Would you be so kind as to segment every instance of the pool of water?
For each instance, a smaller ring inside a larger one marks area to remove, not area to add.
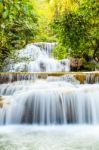
[[[22,126],[6,126],[0,127],[0,150],[99,150],[99,126],[84,126],[86,125],[80,126],[81,125],[77,126],[76,125],[70,126],[72,125],[64,126],[29,126],[26,125]]]

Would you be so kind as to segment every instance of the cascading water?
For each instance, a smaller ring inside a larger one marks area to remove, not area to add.
[[[83,74],[79,73],[76,78],[75,74],[69,75],[65,75],[63,72],[63,76],[58,76],[57,72],[54,77],[50,74],[53,74],[52,71],[65,71],[69,70],[70,62],[68,59],[58,61],[49,56],[55,44],[51,45],[50,43],[36,43],[27,45],[27,47],[17,52],[18,57],[21,59],[24,57],[28,58],[28,61],[22,61],[9,64],[7,70],[9,73],[0,73],[0,137],[0,150],[16,150],[14,149],[20,150],[20,146],[22,150],[38,150],[67,150],[65,149],[76,150],[78,149],[83,150],[99,150],[99,127],[96,125],[99,125],[99,74],[95,73]],[[42,73],[30,73],[32,72],[44,72]],[[29,73],[19,73],[25,71]],[[43,73],[48,71],[50,76],[48,76],[48,73]],[[79,84],[83,82],[85,84]],[[90,126],[94,124],[96,126]],[[12,74],[11,72],[16,72]]]
[[[39,75],[41,74],[31,74],[33,72],[45,72],[60,71],[64,71],[69,70],[70,66],[70,61],[67,59],[59,61],[49,56],[55,45],[55,43],[35,43],[33,44],[28,44],[25,48],[20,50],[16,52],[19,58],[21,59],[25,57],[29,59],[28,63],[24,61],[19,63],[11,64],[8,71],[25,71],[30,72],[30,74],[14,73],[15,74],[0,74],[0,113],[0,125],[7,124],[44,124],[48,125],[55,124],[97,124],[99,123],[99,112],[98,108],[99,104],[99,89],[98,78],[95,79],[94,75],[86,76],[85,83],[93,82],[93,78],[97,84],[90,85],[86,84],[80,85],[80,82],[72,75],[66,75],[59,77],[50,77],[46,74]],[[44,79],[38,79],[43,75]]]
[[[33,43],[35,44],[30,44],[25,47],[25,48],[20,50],[16,52],[17,57],[20,58],[20,62],[14,63],[13,62],[9,64],[6,70],[6,71],[15,72],[21,72],[19,71],[24,72],[22,71],[27,72],[45,72],[62,71],[69,71],[70,69],[70,63],[69,59],[64,59],[66,60],[59,61],[50,56],[52,51],[56,44],[57,43]],[[28,61],[23,60],[23,58],[28,59]]]
[[[44,51],[49,55],[50,55],[52,51],[57,44],[58,43],[52,43],[44,42],[40,42],[38,43],[34,43],[35,46],[40,47],[42,51]]]
[[[2,86],[0,86],[0,93],[3,104],[0,109],[0,124],[44,124],[50,125],[53,124],[85,124],[98,124],[99,122],[99,108],[98,110],[99,102],[99,85],[97,84],[90,85],[86,84],[84,85],[80,85],[78,81],[74,78],[71,79],[73,80],[68,80],[68,78],[64,76],[65,77],[61,77],[55,78],[49,77],[45,80],[27,81],[19,81],[11,83],[6,84],[2,84]]]

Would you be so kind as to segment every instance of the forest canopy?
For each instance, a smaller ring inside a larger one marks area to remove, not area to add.
[[[80,3],[78,8],[76,10],[68,10],[66,9],[56,17],[54,17],[53,24],[53,28],[56,35],[59,41],[59,44],[57,48],[55,49],[54,53],[59,59],[60,57],[60,51],[62,51],[63,52],[61,57],[65,58],[67,54],[73,56],[77,55],[81,57],[81,56],[86,55],[90,55],[97,61],[99,61],[99,4],[97,0],[85,0]]]

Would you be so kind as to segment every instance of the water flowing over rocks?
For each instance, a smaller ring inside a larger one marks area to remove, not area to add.
[[[34,81],[32,80],[22,80],[11,83],[5,84],[1,84],[0,87],[0,94],[3,99],[3,103],[1,108],[0,109],[0,123],[1,125],[6,124],[4,125],[13,124],[38,124],[42,125],[61,124],[98,124],[99,122],[99,108],[98,110],[99,102],[99,84],[95,84],[91,85],[87,84],[82,84],[82,85],[74,78],[71,80],[64,76],[62,77],[49,77],[46,79],[38,79]]]
[[[43,52],[44,50],[46,54],[47,53],[49,55],[50,55],[52,51],[57,44],[58,43],[54,43],[42,42],[37,42],[39,43],[34,43],[35,46],[40,47],[40,48]]]
[[[15,60],[10,61],[10,62],[7,67],[6,67],[4,71],[13,72],[45,72],[62,71],[69,71],[70,69],[70,61],[71,60],[67,59],[60,61],[57,60],[51,56],[51,53],[56,44],[57,43],[44,43],[40,42],[40,43],[29,44],[24,48],[15,52],[17,53],[15,54],[18,58],[19,61],[15,62]]]
[[[51,78],[54,82],[54,80],[59,80],[60,78],[60,80],[64,79],[68,81],[70,80],[70,81],[74,80],[74,78],[80,82],[81,84],[88,83],[92,84],[97,83],[99,83],[99,72],[41,72],[37,73],[39,72],[32,73],[28,72],[29,73],[23,72],[3,72],[1,73],[0,74],[0,84],[12,82],[17,81],[26,80],[30,80],[35,81],[37,79],[48,79],[46,78],[51,77],[50,80]]]
[[[28,44],[25,48],[20,50],[16,52],[21,61],[8,64],[7,72],[1,72],[0,75],[0,125],[26,124],[49,125],[56,125],[63,124],[61,125],[74,124],[99,124],[99,72],[70,72],[70,60],[68,59],[61,60],[57,60],[51,57],[51,52],[56,43],[35,43],[33,44]],[[27,61],[23,60],[24,57],[26,57]]]

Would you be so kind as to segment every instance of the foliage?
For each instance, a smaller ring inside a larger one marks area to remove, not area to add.
[[[98,62],[95,66],[98,71],[99,69],[99,64]]]
[[[38,23],[39,31],[36,37],[36,41],[38,42],[39,41],[46,41],[51,42],[56,40],[54,37],[52,30],[50,26],[50,22],[51,22],[53,16],[53,12],[51,11],[50,2],[49,0],[37,0],[36,5],[37,12],[39,17],[38,18]]]
[[[50,26],[52,20],[54,16],[56,17],[60,14],[66,9],[70,10],[74,9],[73,10],[75,9],[76,11],[78,4],[78,0],[60,0],[62,1],[58,0],[37,0],[36,3],[36,7],[39,18],[38,19],[39,25],[38,23],[39,28],[39,32],[36,38],[36,41],[47,41],[52,42],[57,40]]]
[[[54,50],[53,52],[52,50],[52,54],[55,58],[60,59],[66,58],[67,56],[66,48],[60,44],[56,46]]]
[[[12,50],[17,49],[19,49],[24,46],[28,43],[35,41],[46,41],[51,42],[55,41],[59,43],[58,45],[55,49],[53,53],[54,56],[59,59],[65,58],[68,56],[75,56],[80,57],[88,55],[92,56],[96,61],[99,61],[99,9],[99,5],[98,0],[43,0],[0,0],[0,70],[4,63],[5,63],[5,59],[15,51]]]
[[[95,69],[95,64],[92,60],[91,62],[86,62],[84,65],[84,70],[90,71],[94,71]]]
[[[30,3],[29,0],[19,0],[21,1],[15,0],[0,0],[0,68],[1,68],[4,62],[5,58],[11,54],[12,50],[21,48],[22,47],[29,42],[32,41],[37,33],[37,17],[35,13],[35,11],[33,7],[33,4]]]
[[[54,18],[52,26],[57,37],[58,37],[60,45],[66,49],[66,53],[69,53],[67,54],[73,56],[75,55],[82,56],[85,54],[93,56],[93,58],[97,61],[99,61],[99,18],[98,20],[99,14],[99,4],[97,0],[83,0],[80,5],[78,9],[75,11],[68,11],[66,10],[60,15],[56,18],[56,17]],[[60,53],[60,51],[61,50],[57,49],[58,52],[56,53]],[[63,59],[64,57],[64,50],[63,52]],[[58,54],[59,58],[61,57]]]
[[[55,17],[58,16],[60,14],[61,14],[66,10],[68,10],[71,11],[69,10],[73,11],[71,10],[76,11],[77,7],[78,9],[79,4],[79,0],[50,0],[49,3],[50,1],[50,6],[54,17],[55,15]]]

